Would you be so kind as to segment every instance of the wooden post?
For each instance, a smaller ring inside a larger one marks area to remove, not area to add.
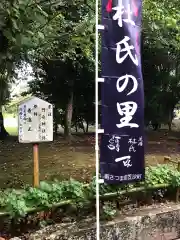
[[[33,186],[35,187],[39,187],[39,147],[37,143],[34,143],[33,146],[33,157],[34,169],[33,182]]]
[[[180,190],[179,186],[177,189],[176,196],[176,202],[180,201],[179,200]],[[177,169],[180,173],[180,161],[178,161],[178,164]]]

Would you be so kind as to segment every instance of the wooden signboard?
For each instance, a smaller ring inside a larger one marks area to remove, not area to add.
[[[18,127],[19,125],[19,142],[22,143],[36,143],[53,141],[53,108],[52,104],[49,103],[36,97],[32,97],[20,103],[19,108],[19,122]]]
[[[31,97],[19,103],[18,112],[19,117],[18,120],[18,130],[19,142],[22,143],[32,143],[33,145],[34,161],[34,186],[39,186],[39,163],[38,144],[42,142],[48,142],[53,141],[53,105],[43,100],[36,97]]]

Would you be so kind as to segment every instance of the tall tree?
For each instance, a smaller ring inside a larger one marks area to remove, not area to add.
[[[165,0],[161,1],[157,0],[153,1],[145,0],[143,3],[144,7],[142,41],[142,57],[145,92],[145,113],[146,121],[151,121],[156,123],[161,122],[169,123],[168,124],[171,130],[172,115],[173,109],[180,97],[179,92],[179,83],[180,77],[178,69],[179,69],[180,33],[180,27],[178,23],[179,16],[178,7],[180,5],[178,1],[174,0],[170,2]]]
[[[8,88],[11,81],[12,77],[15,73],[14,71],[16,64],[20,63],[21,58],[22,60],[22,55],[28,52],[25,50],[32,48],[32,36],[34,32],[40,33],[39,29],[42,24],[48,21],[48,16],[46,12],[41,8],[39,4],[32,1],[26,1],[16,0],[12,1],[2,0],[0,3],[0,88],[1,86],[0,93],[0,138],[4,138],[6,134],[3,123],[2,106],[7,99],[8,95]]]
[[[54,21],[54,29],[59,29],[56,32],[56,36],[54,35],[42,46],[38,50],[38,54],[32,56],[35,57],[35,61],[31,62],[36,73],[37,78],[36,80],[41,82],[41,86],[43,83],[42,79],[40,80],[42,73],[46,76],[46,82],[48,81],[52,82],[53,78],[53,86],[56,85],[59,92],[56,94],[52,88],[54,94],[53,97],[57,96],[61,94],[61,107],[64,111],[65,115],[64,123],[65,127],[65,134],[68,139],[71,139],[71,125],[75,99],[74,97],[74,93],[78,80],[81,70],[87,68],[82,63],[83,59],[87,59],[88,63],[94,64],[94,58],[93,54],[94,44],[94,17],[95,19],[93,1],[87,1],[82,5],[80,0],[70,2],[65,0],[66,4],[58,6],[56,12],[61,14],[63,20],[61,25],[57,21]],[[58,99],[58,105],[60,102]]]

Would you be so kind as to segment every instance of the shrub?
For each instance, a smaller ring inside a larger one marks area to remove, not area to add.
[[[84,185],[80,182],[71,179],[68,181],[41,182],[39,188],[27,187],[20,191],[21,190],[10,189],[0,192],[0,206],[1,212],[5,211],[9,212],[11,216],[23,216],[27,213],[29,209],[38,207],[47,208],[54,204],[58,203],[62,201],[69,200],[74,204],[81,204],[81,205],[95,197],[96,187],[96,178],[93,176],[92,180],[88,186]],[[128,184],[124,185],[122,184],[116,185],[100,184],[100,195],[113,192],[119,192],[123,190],[128,190],[132,188],[142,187],[147,188],[161,184],[168,185],[173,188],[180,187],[180,172],[171,165],[158,165],[156,166],[146,167],[146,174],[145,181],[132,184]]]

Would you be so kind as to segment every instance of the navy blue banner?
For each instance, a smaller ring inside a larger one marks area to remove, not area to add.
[[[103,179],[108,183],[122,183],[144,180],[144,117],[144,93],[141,66],[140,41],[142,8],[142,0],[102,0],[102,25],[106,26],[102,33],[102,53],[101,59],[102,63],[101,76],[105,80],[102,84],[102,128],[104,132],[101,139],[100,154],[100,171]]]

